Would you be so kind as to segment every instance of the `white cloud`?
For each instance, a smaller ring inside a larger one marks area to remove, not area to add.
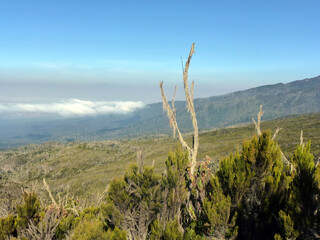
[[[54,114],[66,117],[79,116],[83,116],[98,115],[114,113],[123,114],[130,113],[134,111],[143,107],[143,102],[125,101],[113,101],[109,102],[105,101],[88,101],[76,99],[69,99],[62,101],[58,102],[44,103],[0,103],[0,113],[21,114],[28,114],[32,113],[37,114]]]

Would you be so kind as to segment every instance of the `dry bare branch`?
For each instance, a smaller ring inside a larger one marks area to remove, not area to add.
[[[295,169],[294,165],[287,159],[282,151],[281,150],[282,160],[283,162],[290,167],[290,174],[293,173],[293,172]]]
[[[175,136],[176,133],[178,133],[178,137],[181,144],[183,148],[187,149],[189,157],[191,164],[191,174],[193,174],[196,163],[197,156],[199,144],[199,133],[193,99],[194,99],[194,82],[192,82],[190,91],[189,89],[188,78],[188,71],[190,63],[192,56],[195,52],[194,50],[195,44],[193,43],[190,50],[188,59],[185,64],[185,67],[183,71],[183,80],[185,95],[187,106],[187,110],[190,114],[192,122],[193,128],[193,145],[190,147],[185,141],[179,129],[176,118],[176,111],[174,103],[174,98],[176,90],[176,86],[174,93],[172,101],[172,106],[170,106],[165,95],[163,88],[163,82],[160,82],[160,86],[161,94],[163,102],[163,108],[167,113],[170,125],[173,129],[173,135]]]
[[[122,229],[126,230],[127,234],[127,239],[137,239],[144,240],[149,239],[149,232],[148,230],[151,224],[155,220],[156,216],[154,210],[154,206],[152,203],[159,197],[160,189],[160,185],[150,189],[150,203],[147,202],[142,199],[141,191],[141,187],[133,181],[129,180],[128,185],[125,190],[139,199],[138,203],[129,208],[126,206],[119,209],[123,214],[124,220],[121,225]]]
[[[142,150],[140,149],[138,150],[137,151],[137,161],[139,173],[142,173],[143,169],[143,159]]]
[[[190,92],[191,90],[191,100],[193,103],[194,99],[194,81],[192,81],[191,88]]]
[[[301,130],[300,137],[300,145],[303,146],[303,130]]]
[[[176,84],[174,91],[172,99],[172,109],[173,117],[176,118],[176,114],[175,101],[175,95],[177,90],[177,86]],[[173,134],[174,138],[176,135],[176,131],[174,128]],[[170,120],[169,124],[170,122],[170,127],[172,127],[172,123]]]
[[[4,217],[8,215],[9,215],[11,209],[10,208],[10,202],[9,198],[0,198],[0,218]]]
[[[58,205],[55,200],[50,190],[49,186],[46,182],[45,178],[43,178],[43,183],[47,191],[52,202],[55,206],[56,207],[58,208]]]
[[[38,226],[30,220],[29,224],[27,229],[22,232],[23,236],[28,239],[43,240],[49,240],[53,239],[54,236],[57,228],[59,224],[59,221],[57,215],[59,214],[55,211],[47,211],[44,218],[39,224],[39,226]]]
[[[99,207],[99,205],[100,205],[107,194],[109,190],[110,186],[110,185],[109,183],[103,192],[102,192],[98,198],[97,202]]]
[[[178,133],[178,137],[181,144],[183,148],[187,149],[190,155],[191,148],[190,148],[184,140],[182,135],[178,127],[178,125],[174,114],[172,109],[167,100],[163,89],[163,82],[160,82],[160,87],[163,103],[163,108],[167,113],[167,114],[169,121],[170,124],[173,129],[173,132],[177,131],[176,132]]]
[[[75,205],[75,203],[76,202],[72,201],[72,208],[69,208],[77,215],[75,216],[79,216],[79,211],[78,213],[77,209]]]
[[[281,128],[278,127],[275,132],[272,138],[272,140],[276,140],[275,139],[277,135],[281,129]]]
[[[260,107],[257,117],[257,123],[253,117],[252,120],[255,126],[257,132],[257,136],[261,136],[261,130],[260,126],[261,122],[261,119],[264,113],[264,111],[262,111],[262,109],[263,105],[261,103]]]
[[[320,157],[318,157],[315,167],[316,169],[318,166],[320,161]]]

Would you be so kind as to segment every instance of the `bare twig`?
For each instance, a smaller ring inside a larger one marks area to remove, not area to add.
[[[58,208],[58,205],[55,200],[50,190],[49,186],[46,182],[45,178],[43,178],[43,183],[47,191],[52,202],[55,206],[56,207]]]
[[[143,171],[143,159],[142,150],[140,149],[138,150],[137,151],[137,161],[139,173],[142,173]]]
[[[75,216],[79,216],[79,212],[78,212],[74,201],[72,201],[72,206],[71,210],[75,212],[74,213],[77,215]]]
[[[98,199],[98,207],[100,205],[108,192],[110,187],[110,184],[108,184],[104,191],[101,193],[99,198]]]
[[[276,140],[275,139],[277,135],[281,129],[281,128],[278,127],[275,132],[272,138],[272,140]]]
[[[163,103],[163,108],[167,113],[170,125],[173,129],[174,134],[177,131],[179,140],[183,148],[186,148],[190,154],[191,149],[184,140],[182,135],[178,127],[178,126],[174,112],[175,112],[175,108],[174,111],[169,104],[166,98],[163,88],[163,82],[160,82],[160,87]],[[174,104],[173,105],[174,107]]]
[[[301,130],[300,137],[300,145],[303,146],[303,130]]]

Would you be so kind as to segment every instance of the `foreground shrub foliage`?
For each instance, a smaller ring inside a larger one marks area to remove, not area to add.
[[[80,208],[79,200],[69,200],[59,204],[54,201],[52,205],[43,206],[36,192],[23,192],[21,202],[14,207],[15,211],[0,219],[0,239],[87,239],[140,240],[151,239],[155,240],[230,239],[318,239],[320,230],[320,167],[310,152],[311,143],[301,144],[297,147],[290,160],[294,168],[290,170],[278,145],[271,137],[270,132],[263,132],[259,137],[255,136],[250,140],[245,141],[241,150],[235,152],[220,161],[218,170],[214,172],[210,167],[210,159],[196,163],[191,175],[188,152],[183,151],[180,147],[170,153],[165,163],[166,171],[161,175],[155,173],[152,167],[143,166],[142,162],[130,166],[124,175],[111,181],[106,195],[101,202],[94,205]]]

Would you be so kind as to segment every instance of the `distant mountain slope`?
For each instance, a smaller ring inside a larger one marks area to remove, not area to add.
[[[219,126],[251,121],[251,117],[256,115],[258,106],[263,103],[265,112],[264,119],[270,119],[295,114],[314,112],[320,111],[320,76],[314,78],[297,81],[286,84],[278,84],[259,87],[233,93],[222,96],[196,100],[196,103],[200,124],[203,128],[207,128],[211,126]]]
[[[148,104],[146,107],[132,114],[126,115],[109,115],[86,118],[68,119],[52,121],[30,122],[25,123],[17,122],[0,122],[0,148],[22,145],[28,143],[39,143],[47,141],[99,140],[106,139],[111,139],[123,137],[135,137],[150,134],[161,134],[170,132],[168,121],[166,115],[162,109],[162,103]],[[239,123],[250,122],[252,117],[256,115],[260,104],[263,104],[265,112],[264,119],[272,119],[295,114],[316,112],[320,112],[320,76],[316,77],[292,82],[285,84],[280,83],[278,84],[263,86],[214,97],[195,99],[195,107],[200,129],[212,129],[217,127],[234,125]],[[176,102],[178,122],[181,130],[185,132],[192,129],[189,115],[185,109],[185,101]]]
[[[195,99],[195,107],[200,129],[210,129],[223,126],[228,126],[240,123],[250,122],[252,117],[256,116],[260,104],[263,104],[265,112],[264,119],[272,119],[295,114],[316,112],[320,112],[320,76],[314,78],[291,82],[286,84],[279,84],[263,86],[220,96],[216,96],[207,98]],[[151,104],[135,113],[135,121],[123,128],[110,132],[104,132],[105,136],[119,135],[119,136],[154,133],[163,133],[169,131],[169,126],[167,118],[162,109],[162,103]],[[185,102],[176,102],[177,113],[177,117],[181,131],[188,131],[192,129],[189,115],[185,109]]]

